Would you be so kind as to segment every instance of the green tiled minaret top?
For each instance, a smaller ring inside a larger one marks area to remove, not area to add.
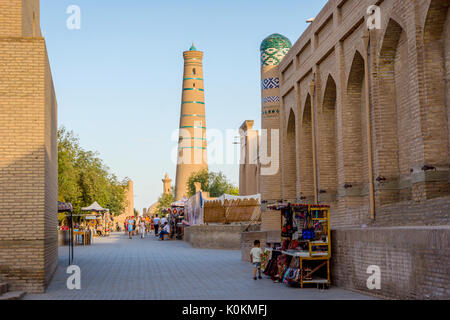
[[[193,43],[191,47],[189,50],[190,51],[197,51],[196,47],[195,47]]]
[[[268,66],[277,66],[288,52],[292,46],[292,45],[289,39],[281,34],[276,33],[269,36],[262,41],[260,49],[261,53],[261,62],[263,67]]]

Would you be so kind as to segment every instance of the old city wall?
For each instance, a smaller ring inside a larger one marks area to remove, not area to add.
[[[39,1],[0,0],[0,78],[0,238],[0,279],[8,281],[11,285],[12,290],[24,290],[30,292],[43,292],[51,279],[57,265],[57,149],[56,142],[57,120],[57,106],[45,42],[41,35],[39,24]]]
[[[280,64],[281,93],[282,101],[280,120],[282,144],[295,150],[294,165],[284,158],[282,165],[283,176],[296,176],[296,185],[283,186],[283,199],[295,199],[302,202],[313,201],[315,188],[321,203],[328,203],[332,205],[331,222],[334,230],[333,261],[346,261],[344,255],[367,257],[349,266],[350,270],[381,262],[383,255],[390,254],[394,260],[401,257],[393,252],[398,237],[391,237],[393,242],[379,251],[373,239],[384,235],[381,227],[415,226],[417,229],[402,229],[402,234],[409,237],[423,227],[421,235],[430,237],[436,233],[443,233],[449,225],[450,194],[449,155],[449,112],[450,36],[449,1],[435,0],[404,1],[400,0],[330,0]],[[382,270],[395,285],[386,295],[392,297],[411,297],[407,291],[414,287],[430,287],[431,283],[441,289],[448,283],[448,268],[428,265],[430,277],[416,277],[421,255],[414,255],[415,259],[407,273],[410,286],[403,286],[399,270],[383,265]],[[367,51],[363,38],[366,31],[366,9],[375,3],[381,7],[381,29],[370,31],[370,40]],[[344,287],[366,291],[364,275],[351,272],[337,277],[338,268],[333,268],[334,278]],[[372,164],[375,212],[372,218],[370,210],[370,164]],[[448,249],[440,250],[430,243],[421,247],[443,257],[449,254]],[[360,228],[360,238],[354,237],[351,243],[345,236],[349,227]],[[316,139],[317,171],[313,170],[313,133]],[[366,111],[366,83],[369,85],[370,118]],[[372,237],[367,236],[362,225],[370,226]],[[417,297],[426,297],[429,292],[421,292]],[[366,71],[370,76],[366,82]],[[373,250],[371,255],[363,254]],[[372,145],[371,157],[369,141]]]

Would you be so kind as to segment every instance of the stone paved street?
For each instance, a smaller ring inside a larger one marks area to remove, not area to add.
[[[94,240],[94,245],[85,247],[75,247],[75,264],[81,268],[82,290],[70,290],[66,289],[68,247],[59,247],[59,267],[46,294],[29,294],[24,299],[177,299],[229,299],[233,300],[248,299],[278,299],[282,300],[291,299],[297,300],[318,299],[372,299],[370,297],[333,287],[328,290],[290,288],[283,284],[275,284],[269,279],[254,281],[252,277],[252,266],[240,260],[240,251],[194,249],[188,244],[182,241],[158,241],[152,236],[146,239],[135,238],[130,240],[123,234],[116,233],[108,237]]]

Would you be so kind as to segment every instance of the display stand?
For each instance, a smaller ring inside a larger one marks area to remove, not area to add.
[[[266,250],[270,252],[277,251],[284,255],[292,257],[289,264],[289,269],[296,265],[300,268],[300,272],[298,281],[301,288],[311,284],[321,287],[328,288],[331,283],[330,276],[331,243],[329,217],[329,206],[319,205],[295,204],[289,204],[287,205],[278,205],[269,207],[273,210],[280,210],[290,208],[293,212],[295,223],[298,228],[298,248],[281,250],[273,247],[275,244],[268,244]],[[282,237],[282,239],[290,239],[290,237]]]

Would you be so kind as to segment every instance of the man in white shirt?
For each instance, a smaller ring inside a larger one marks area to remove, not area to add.
[[[261,270],[261,265],[263,253],[260,247],[260,243],[259,239],[254,241],[254,246],[250,252],[250,260],[254,267],[254,280],[257,280],[256,273],[257,275],[257,269],[259,272],[259,279],[262,279]]]
[[[155,234],[155,236],[158,236],[159,227],[160,223],[160,219],[157,213],[154,219],[153,219]]]

